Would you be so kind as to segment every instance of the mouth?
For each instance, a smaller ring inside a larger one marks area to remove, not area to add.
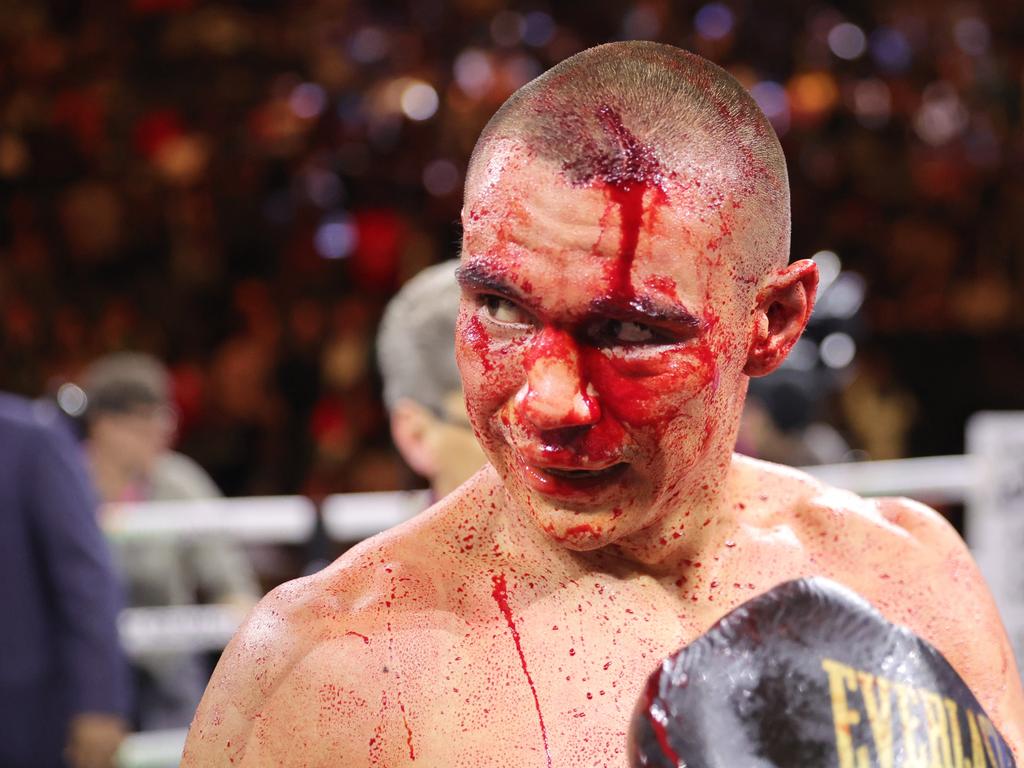
[[[587,480],[596,480],[608,477],[620,473],[625,470],[628,465],[626,462],[620,462],[604,468],[598,469],[583,469],[548,467],[534,467],[540,471],[558,478],[576,481]]]
[[[533,464],[523,461],[522,466],[524,479],[534,490],[548,496],[580,502],[597,502],[604,493],[616,487],[631,465],[627,462],[620,462],[600,468],[573,468]]]

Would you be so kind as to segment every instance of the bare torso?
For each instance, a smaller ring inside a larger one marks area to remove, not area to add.
[[[696,638],[731,609],[783,581],[807,575],[824,575],[845,584],[872,602],[889,620],[907,626],[937,647],[957,669],[1015,750],[1020,746],[1021,695],[1012,659],[991,600],[959,538],[933,512],[905,501],[868,502],[784,469],[737,457],[727,485],[736,523],[716,531],[713,545],[667,569],[641,569],[608,553],[581,554],[550,547],[506,513],[499,479],[489,469],[421,517],[359,546],[318,575],[286,585],[267,597],[226,652],[193,724],[184,766],[318,766],[626,766],[626,729],[643,682],[664,657]]]

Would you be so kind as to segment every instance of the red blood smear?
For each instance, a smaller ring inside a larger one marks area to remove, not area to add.
[[[643,217],[643,200],[647,185],[640,183],[631,183],[624,185],[609,185],[609,192],[613,201],[620,207],[620,236],[619,255],[612,281],[612,293],[629,304],[635,297],[635,292],[631,284],[630,277]]]
[[[360,633],[352,631],[349,631],[344,634],[347,636],[355,636],[361,638],[364,642],[364,644],[369,644],[369,638],[366,636]]]
[[[479,319],[475,315],[469,318],[464,336],[465,339],[469,341],[484,368],[485,373],[490,373],[493,369],[493,364],[489,358],[488,335]]]
[[[415,754],[412,742],[412,733],[408,721],[404,705],[399,697],[399,704],[402,715],[403,721],[407,734],[407,743],[409,751],[410,760],[415,761]]]
[[[580,524],[582,525],[573,526],[567,529],[563,535],[558,535],[555,531],[554,527],[550,525],[545,525],[545,530],[557,540],[562,542],[584,535],[588,535],[593,537],[598,536],[601,532],[601,528],[596,529],[588,524]]]
[[[648,720],[665,757],[669,759],[676,765],[681,765],[685,764],[668,741],[668,736],[665,726],[651,713],[652,706],[657,696],[658,681],[659,675],[652,675],[645,692],[645,702],[644,713]]]
[[[493,587],[492,595],[502,613],[511,632],[521,664],[532,694],[538,718],[547,764],[550,768],[552,763],[546,730],[535,686],[524,656],[518,631],[513,618],[508,599],[505,575],[501,573],[492,576]]]
[[[620,236],[619,255],[612,281],[612,292],[615,297],[627,303],[636,297],[630,281],[630,276],[643,219],[643,204],[645,192],[651,188],[660,188],[663,172],[653,149],[639,141],[625,126],[619,113],[607,104],[598,110],[597,117],[603,128],[619,145],[621,155],[611,160],[605,159],[597,164],[596,173],[607,186],[611,199],[619,206],[620,218]]]

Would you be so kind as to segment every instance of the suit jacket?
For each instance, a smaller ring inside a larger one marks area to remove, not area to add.
[[[0,392],[0,766],[7,768],[49,768],[63,765],[61,756],[70,717],[80,712],[126,713],[129,688],[126,663],[118,641],[116,618],[121,605],[121,588],[96,518],[96,495],[88,478],[80,450],[55,408]]]

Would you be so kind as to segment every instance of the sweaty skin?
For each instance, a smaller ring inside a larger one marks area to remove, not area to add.
[[[817,273],[808,261],[756,274],[736,252],[757,236],[757,218],[746,218],[742,189],[708,173],[701,185],[638,166],[634,172],[580,181],[515,143],[494,155],[480,181],[468,189],[464,211],[463,300],[456,340],[469,417],[491,464],[422,516],[361,544],[315,576],[284,585],[266,597],[225,651],[190,731],[184,766],[518,766],[625,766],[628,718],[647,676],[664,657],[696,638],[732,608],[783,581],[817,574],[842,582],[938,648],[964,679],[1020,758],[1024,702],[1013,657],[990,595],[960,538],[934,511],[904,499],[867,501],[798,472],[732,454],[747,379],[775,368],[798,337],[811,310]]]

